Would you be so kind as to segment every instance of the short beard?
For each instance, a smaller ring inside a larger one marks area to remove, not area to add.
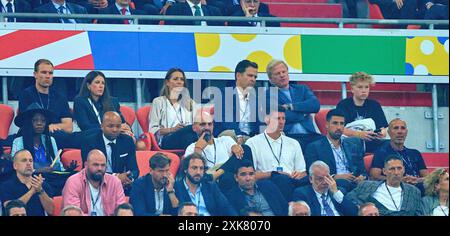
[[[101,174],[88,173],[90,174],[88,175],[90,180],[92,180],[96,182],[101,182],[103,179],[104,174],[103,173]]]
[[[200,180],[196,181],[198,180],[195,180],[193,176],[192,176],[188,173],[187,172],[186,176],[189,180],[190,182],[196,185],[200,184],[203,178],[201,176]]]

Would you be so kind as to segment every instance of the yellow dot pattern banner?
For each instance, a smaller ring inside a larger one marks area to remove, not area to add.
[[[302,73],[301,39],[301,35],[265,35],[243,34],[213,34],[195,33],[195,39],[198,65],[199,71],[212,72],[233,72],[237,63],[242,60],[247,59],[257,63],[259,68],[258,72],[266,72],[267,64],[273,59],[280,59],[286,61],[291,72],[298,73]]]
[[[449,75],[449,42],[448,38],[440,37],[408,37],[406,40],[406,74],[413,75]]]

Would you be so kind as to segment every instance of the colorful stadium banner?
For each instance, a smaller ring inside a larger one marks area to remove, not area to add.
[[[0,69],[31,69],[38,58],[48,58],[60,69],[75,70],[150,71],[165,71],[172,67],[178,67],[190,72],[231,72],[239,60],[248,59],[258,63],[260,72],[265,72],[267,64],[272,58],[281,59],[287,62],[292,73],[320,74],[348,74],[358,71],[365,71],[372,74],[389,75],[449,75],[449,43],[448,37],[428,37],[339,35],[299,35],[253,34],[146,32],[87,31],[61,30],[0,30]]]

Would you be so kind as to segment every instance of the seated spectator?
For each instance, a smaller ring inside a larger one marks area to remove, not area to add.
[[[233,172],[238,159],[242,159],[244,156],[244,151],[243,147],[239,145],[229,136],[224,136],[217,138],[213,137],[214,129],[213,117],[208,113],[199,111],[194,118],[194,124],[192,127],[199,137],[197,141],[188,146],[186,150],[185,155],[196,153],[202,156],[206,162],[207,169],[207,173],[212,175],[213,180],[218,180],[220,188],[224,191],[230,189],[235,183],[233,175]],[[250,159],[250,156],[245,158]]]
[[[157,16],[159,14],[164,16],[168,8],[174,4],[176,2],[180,2],[177,0],[133,0],[133,1],[135,5],[136,9],[143,10],[149,12],[156,13]],[[152,15],[154,14],[149,14]]]
[[[362,181],[354,190],[347,194],[347,197],[355,203],[359,205],[368,202],[374,203],[379,210],[380,215],[385,216],[415,216],[420,208],[421,197],[420,190],[410,184],[401,182],[405,171],[403,160],[396,155],[390,155],[385,159],[384,164],[383,172],[386,176],[386,181]]]
[[[311,115],[311,113],[315,113],[319,111],[320,107],[319,101],[312,91],[305,85],[295,84],[289,84],[289,76],[287,64],[283,61],[274,59],[268,63],[266,72],[272,86],[267,91],[266,97],[267,99],[267,105],[274,102],[286,109],[286,124],[284,128],[284,132],[287,136],[296,140],[300,143],[302,150],[306,150],[306,146],[310,143],[321,138],[323,136],[316,132]]]
[[[193,114],[195,103],[190,97],[187,87],[187,81],[183,70],[175,68],[171,68],[166,74],[163,87],[161,90],[161,96],[154,99],[152,103],[152,109],[149,115],[149,122],[150,132],[154,133],[162,149],[185,149],[190,144],[195,141],[196,137],[192,130]]]
[[[258,209],[255,207],[246,207],[242,209],[241,208],[240,215],[243,216],[264,216],[262,212]]]
[[[71,3],[64,0],[51,0],[51,1],[34,9],[34,13],[57,13],[61,15],[80,14],[88,14],[86,8],[77,4]],[[36,18],[35,21],[37,22],[60,23],[90,23],[90,19],[79,19],[57,18]]]
[[[5,0],[0,2],[0,12],[9,13],[31,13],[32,9],[29,3],[25,0]],[[30,22],[33,20],[29,18],[16,18],[10,17],[5,19],[6,22]]]
[[[202,0],[187,0],[184,2],[180,2],[173,5],[168,8],[166,14],[168,15],[191,16],[220,16],[222,15],[219,9],[213,6],[208,5],[204,5],[199,2]],[[199,25],[203,26],[210,25],[219,26],[223,26],[225,22],[216,21],[212,21],[208,22],[204,21],[177,21],[171,20],[173,21],[166,21],[165,24],[168,25]]]
[[[131,204],[127,203],[122,203],[124,204],[120,204],[116,209],[114,213],[114,216],[134,216],[134,212],[133,207]]]
[[[378,5],[385,19],[416,19],[417,15],[417,1],[415,0],[393,0],[395,1],[389,0],[369,0],[369,3]]]
[[[232,16],[243,16],[256,19],[252,17],[273,17],[275,16],[269,14],[269,13],[259,11],[260,5],[260,0],[240,0],[240,4],[241,8],[236,11],[232,13]],[[261,26],[261,22],[243,22],[231,21],[227,23],[230,26]],[[269,27],[280,27],[280,23],[278,22],[266,22],[266,26]]]
[[[219,189],[217,185],[213,182],[206,181],[204,178],[206,163],[203,157],[196,153],[194,153],[185,157],[182,162],[182,170],[185,176],[180,180],[175,183],[175,192],[177,197],[180,202],[191,202],[195,204],[198,210],[199,215],[204,216],[235,216],[237,214],[226,198]]]
[[[311,216],[311,211],[309,205],[304,201],[296,201],[290,203],[288,209],[288,216]]]
[[[337,105],[336,108],[343,111],[345,115],[346,128],[344,130],[344,135],[352,137],[358,137],[365,140],[366,152],[373,152],[380,147],[383,142],[386,135],[387,120],[380,104],[376,101],[368,98],[371,85],[374,83],[372,76],[363,72],[356,72],[350,78],[350,85],[353,96],[340,101]]]
[[[119,178],[126,191],[129,191],[133,180],[139,176],[139,171],[137,166],[135,144],[130,136],[121,134],[121,129],[122,121],[119,114],[113,111],[109,111],[104,114],[101,126],[101,130],[96,130],[85,137],[82,144],[81,151],[83,163],[88,159],[88,155],[91,150],[97,149],[104,153],[106,158],[106,172]]]
[[[81,6],[85,7],[88,13],[91,14],[98,14],[98,10],[101,9],[108,7],[109,3],[109,1],[107,0],[72,0],[70,1]]]
[[[101,121],[106,111],[114,111],[118,113],[122,120],[121,132],[128,135],[133,136],[130,124],[126,123],[125,119],[121,113],[119,101],[115,97],[111,97],[107,85],[107,81],[105,75],[99,71],[92,71],[87,74],[82,83],[80,91],[78,95],[74,100],[74,117],[81,131],[85,131],[91,129],[101,129]]]
[[[11,176],[15,174],[15,172],[13,168],[13,164],[11,159],[12,159],[10,154],[5,154],[1,145],[0,146],[0,184],[11,177]]]
[[[32,103],[38,103],[43,108],[49,110],[55,114],[55,118],[48,121],[50,134],[55,138],[57,145],[60,149],[71,147],[73,143],[68,138],[68,133],[72,133],[73,130],[72,117],[67,99],[58,92],[52,87],[53,81],[54,66],[48,59],[40,59],[34,63],[34,71],[35,85],[27,88],[23,91],[19,98],[19,113],[26,110]]]
[[[124,15],[156,15],[159,13],[155,11],[153,12],[147,12],[143,10],[135,9],[131,8],[130,5],[131,0],[115,0],[115,3],[109,5],[108,7],[97,10],[99,14],[103,14]],[[100,24],[138,24],[138,22],[134,20],[132,19],[99,19],[97,22]],[[158,24],[160,21],[153,21],[144,20],[140,21],[139,20],[139,24]],[[153,9],[149,8],[146,10],[157,10]]]
[[[315,161],[320,160],[326,163],[330,168],[330,175],[336,180],[337,184],[348,192],[355,188],[357,184],[366,179],[367,175],[363,160],[364,152],[361,140],[357,138],[342,138],[345,120],[343,112],[337,109],[332,109],[327,113],[326,117],[327,123],[326,122],[327,136],[308,145],[305,153],[306,165],[307,169]]]
[[[81,208],[84,215],[97,216],[112,216],[118,205],[125,203],[125,197],[121,182],[117,177],[106,173],[106,156],[99,150],[95,149],[90,151],[87,157],[86,166],[83,170],[76,174],[71,176],[67,181],[63,191],[63,207],[70,205],[74,205]]]
[[[276,184],[287,201],[291,201],[293,190],[297,187],[308,184],[305,161],[303,156],[302,149],[297,141],[284,135],[283,132],[286,116],[284,107],[277,107],[277,109],[271,108],[270,114],[265,117],[265,121],[267,125],[266,129],[263,133],[250,138],[246,143],[251,149],[257,180],[269,179]]]
[[[20,200],[12,200],[8,202],[5,207],[6,216],[27,216],[26,207],[26,205]]]
[[[37,175],[33,175],[34,170],[33,165],[33,158],[31,154],[28,150],[21,150],[16,152],[14,158],[14,170],[16,171],[16,175],[14,175],[0,186],[0,199],[5,207],[12,200],[19,200],[26,204],[26,211],[28,216],[44,216],[48,214],[52,214],[54,210],[54,204],[52,199],[53,195],[53,192],[51,188],[44,179],[41,174]]]
[[[238,213],[249,207],[259,212],[264,216],[286,216],[288,212],[288,204],[278,188],[270,181],[266,180],[256,181],[254,168],[252,163],[248,161],[244,161],[236,171],[234,176],[238,184],[225,194],[231,204]]]
[[[191,202],[184,202],[182,203],[181,203],[178,209],[178,216],[198,216],[198,212],[197,208],[195,204]]]
[[[23,111],[14,119],[14,123],[20,128],[16,139],[14,139],[11,154],[13,156],[20,150],[25,149],[32,153],[35,172],[40,173],[49,173],[53,171],[65,171],[65,170],[58,156],[58,149],[54,138],[49,135],[48,122],[49,121],[54,119],[54,114],[50,111],[41,107],[36,103],[32,103],[27,109]]]
[[[259,133],[259,114],[257,110],[258,106],[257,92],[254,87],[256,82],[258,70],[258,65],[255,63],[248,60],[242,60],[237,65],[235,69],[235,75],[236,87],[227,87],[221,90],[221,101],[213,101],[214,103],[215,123],[214,134],[219,137],[224,135],[232,137],[238,144],[242,145],[251,137]]]
[[[423,192],[423,181],[428,172],[424,161],[421,154],[418,150],[406,148],[404,144],[408,133],[408,130],[406,122],[398,118],[392,120],[389,124],[388,132],[390,137],[390,142],[387,142],[374,153],[374,155],[370,171],[371,178],[374,180],[383,180],[387,178],[383,174],[384,159],[391,155],[395,155],[402,159],[405,168],[404,173],[403,182],[415,185],[417,187]]]
[[[369,18],[369,8],[367,0],[328,0],[328,3],[333,3],[331,4],[337,3],[342,5],[343,17],[344,18]]]
[[[419,7],[419,17],[427,20],[448,20],[449,18],[449,1],[447,0],[420,0],[418,1]]]
[[[371,202],[367,202],[359,206],[358,216],[379,216],[379,211],[375,204]]]
[[[448,216],[449,210],[449,175],[447,171],[443,168],[439,168],[430,173],[426,178],[425,176],[424,184],[426,196],[422,198],[421,206],[420,215],[431,216]]]
[[[68,205],[62,209],[61,212],[61,216],[83,216],[83,213],[81,209],[77,206],[72,205]]]
[[[162,153],[158,153],[151,157],[149,161],[150,173],[136,180],[133,184],[130,196],[130,203],[134,206],[135,212],[137,216],[147,216],[170,215],[175,215],[178,207],[179,203],[174,191],[174,186],[175,180],[169,170],[171,162],[171,160]]]
[[[354,204],[344,196],[343,192],[338,188],[335,180],[330,175],[330,170],[327,164],[321,161],[316,161],[309,167],[310,179],[311,185],[297,188],[294,193],[294,201],[298,201],[301,200],[306,202],[311,208],[311,216],[356,216],[358,209]]]

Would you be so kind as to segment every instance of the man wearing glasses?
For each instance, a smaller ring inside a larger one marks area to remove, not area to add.
[[[268,11],[260,11],[260,8],[261,4],[260,0],[240,0],[240,3],[241,9],[236,9],[232,14],[232,16],[236,16],[255,17],[273,17],[275,16],[269,14]],[[261,26],[261,22],[251,21],[247,22],[243,21],[245,22],[229,22],[230,27],[231,26]],[[268,22],[267,21],[266,26],[271,27],[280,27],[280,23],[278,22]]]

